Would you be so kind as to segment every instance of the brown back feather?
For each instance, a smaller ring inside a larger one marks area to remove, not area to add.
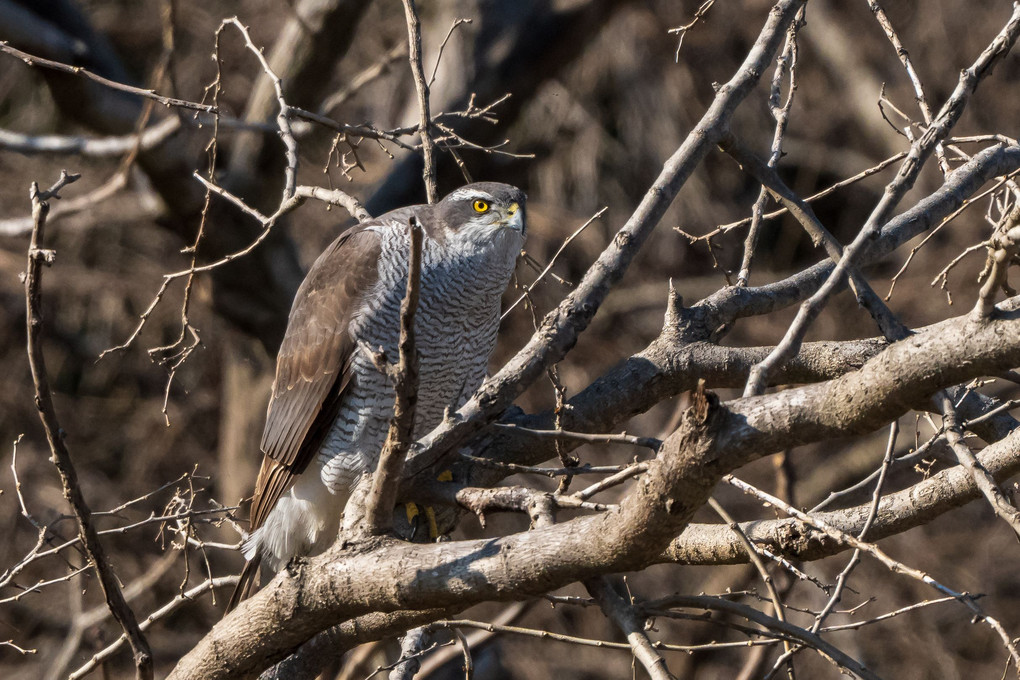
[[[250,509],[250,532],[261,527],[279,499],[313,460],[335,420],[353,378],[350,364],[358,342],[349,333],[351,321],[378,279],[378,263],[381,247],[378,235],[368,228],[384,223],[406,223],[412,214],[419,214],[428,231],[433,227],[429,205],[399,209],[347,231],[334,241],[317,259],[299,289],[292,307],[285,336],[278,355],[276,373],[261,444],[264,455]],[[245,566],[228,606],[227,613],[257,589],[260,555],[256,554]]]
[[[260,527],[281,496],[314,458],[339,411],[343,396],[351,380],[351,359],[357,343],[348,330],[353,317],[378,278],[377,267],[381,249],[377,233],[365,230],[370,223],[344,233],[316,260],[298,291],[290,315],[287,331],[278,356],[276,373],[261,446],[264,456],[251,506],[251,532]]]

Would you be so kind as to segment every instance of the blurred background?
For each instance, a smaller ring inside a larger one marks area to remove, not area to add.
[[[24,339],[24,292],[18,277],[25,267],[29,182],[50,186],[63,168],[83,174],[56,204],[47,242],[58,258],[44,277],[45,350],[59,416],[91,507],[107,511],[193,474],[98,522],[101,528],[121,527],[173,508],[231,506],[251,492],[275,352],[294,290],[312,259],[352,221],[343,210],[311,202],[291,214],[251,256],[195,280],[188,316],[201,341],[167,385],[167,353],[147,350],[173,344],[181,333],[182,280],[172,283],[132,346],[96,361],[101,351],[127,341],[168,273],[188,267],[205,195],[191,173],[209,169],[213,120],[182,111],[180,129],[162,144],[107,156],[19,152],[0,139],[0,310],[0,570],[14,565],[35,546],[38,532],[22,514],[14,479],[12,443],[19,437],[16,469],[27,510],[42,524],[68,513],[34,407]],[[427,76],[447,38],[432,90],[432,112],[457,112],[502,100],[485,117],[448,115],[439,121],[482,149],[462,145],[454,150],[471,179],[514,183],[528,192],[529,254],[544,265],[569,234],[604,206],[609,210],[565,249],[549,278],[532,293],[539,318],[562,298],[612,237],[752,45],[772,4],[761,0],[717,2],[682,40],[668,30],[691,22],[699,2],[579,0],[420,2]],[[215,33],[223,18],[237,14],[258,44],[301,67],[286,83],[288,102],[351,124],[390,129],[416,124],[419,114],[405,51],[407,34],[400,2],[48,0],[0,0],[0,39],[22,50],[195,102],[216,78]],[[804,197],[908,149],[908,141],[879,112],[880,94],[919,121],[911,83],[865,1],[811,0],[799,39],[798,85],[779,167],[783,179]],[[721,288],[739,267],[746,226],[696,244],[675,229],[697,236],[749,216],[760,187],[718,151],[700,165],[632,267],[558,371],[569,396],[659,333],[670,278],[688,303]],[[947,603],[831,639],[888,678],[999,678],[1006,654],[985,627],[972,625],[963,609]],[[0,645],[0,678],[64,677],[120,634],[114,623],[86,616],[103,602],[93,575],[85,573],[0,604],[0,638],[37,651],[27,656]],[[123,136],[176,113],[0,53],[0,129],[30,135]],[[959,589],[988,594],[984,606],[1012,632],[1020,630],[1015,540],[984,504],[975,503],[885,543],[887,550]],[[887,9],[936,109],[1009,15],[1010,3],[999,0],[928,0],[923,3],[889,2]],[[390,142],[350,136],[334,148],[332,131],[301,124],[299,182],[344,188],[375,214],[424,199],[419,155]],[[103,538],[122,583],[143,583],[131,602],[141,617],[207,576],[237,573],[241,556],[224,550],[179,550],[181,538],[156,521]],[[900,279],[889,305],[914,327],[969,309],[984,256],[966,258],[950,277],[955,306],[930,282],[953,257],[989,234],[983,202],[932,238]],[[475,648],[476,678],[613,678],[632,676],[631,653],[500,634]],[[278,204],[283,182],[282,147],[273,132],[221,124],[214,156],[218,180],[266,212]],[[809,506],[877,466],[886,442],[883,433],[789,451],[783,479],[796,506]],[[271,123],[276,110],[260,67],[234,30],[222,32],[219,106],[234,119]],[[1018,134],[1017,97],[1020,57],[1009,56],[973,99],[954,134]],[[696,568],[661,565],[629,579],[635,594],[709,593],[760,588],[752,567]],[[766,221],[751,276],[753,286],[781,278],[822,258],[794,220]],[[149,636],[161,675],[219,619],[226,591],[213,603],[207,594],[154,626]],[[814,203],[816,214],[842,243],[853,239],[895,169],[879,173]],[[931,592],[865,561],[843,601],[848,608],[874,597],[858,618],[931,598]],[[622,636],[593,611],[538,602],[510,610],[515,624],[589,638],[622,641]],[[201,263],[245,245],[259,233],[254,221],[214,198],[197,255]],[[672,671],[682,677],[736,678],[756,652],[739,648],[666,655]],[[734,132],[764,157],[774,132],[767,102],[771,68],[732,122]],[[809,340],[873,336],[873,322],[843,293],[813,326]],[[724,341],[733,345],[775,344],[795,310],[739,322]],[[656,638],[681,645],[743,638],[711,623],[659,621]],[[70,549],[33,563],[15,580],[22,588],[80,569],[84,557]],[[533,312],[521,305],[505,320],[493,368],[522,346],[533,329]],[[633,434],[661,436],[678,406],[665,402],[626,427]],[[494,517],[484,533],[469,516],[456,535],[475,536],[527,529],[521,517]],[[900,252],[866,272],[883,296],[907,253]],[[441,195],[466,181],[451,153],[439,154]],[[197,521],[186,530],[205,541],[237,542],[236,530]],[[633,450],[586,446],[578,452],[585,463],[623,462]],[[803,677],[837,677],[838,670],[810,652],[797,657]],[[554,404],[552,385],[540,381],[518,403],[528,412]],[[741,473],[767,489],[776,488],[776,461],[767,458]],[[761,508],[724,489],[717,496],[739,519],[762,516]],[[942,183],[933,161],[902,205],[908,207]],[[845,555],[803,567],[830,583],[847,560]],[[818,609],[825,596],[808,587],[791,592],[790,604]],[[110,195],[60,217],[57,207],[110,186]],[[127,652],[105,666],[105,678],[133,675]],[[362,677],[396,653],[379,645],[365,658]],[[485,605],[464,616],[487,621],[506,613],[507,605]],[[47,545],[75,535],[72,521],[57,523]],[[900,451],[914,445],[914,419],[904,419]],[[459,657],[427,677],[459,678]],[[315,40],[286,32],[324,22]],[[529,284],[537,272],[521,263],[518,280]],[[902,487],[926,473],[920,469],[896,481]],[[295,18],[313,3],[331,7]]]

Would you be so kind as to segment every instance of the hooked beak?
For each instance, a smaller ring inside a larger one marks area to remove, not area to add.
[[[524,235],[526,227],[524,220],[524,213],[519,204],[515,202],[510,205],[506,210],[502,222],[503,226],[514,229]]]

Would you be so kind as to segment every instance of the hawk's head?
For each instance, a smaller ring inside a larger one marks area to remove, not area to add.
[[[502,183],[482,182],[467,185],[450,193],[435,206],[438,221],[451,241],[478,246],[501,246],[514,249],[514,256],[523,244],[526,230],[525,215],[526,194],[516,187]]]

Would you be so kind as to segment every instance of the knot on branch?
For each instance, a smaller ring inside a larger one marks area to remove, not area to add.
[[[1020,204],[1016,204],[1003,218],[987,243],[988,256],[984,267],[977,280],[981,285],[977,301],[971,315],[972,321],[981,322],[989,320],[994,312],[995,294],[1000,288],[1009,295],[1016,294],[1008,282],[1008,269],[1020,253]]]
[[[56,251],[52,249],[31,248],[28,255],[34,260],[41,262],[48,266],[52,265],[55,261],[56,257]]]
[[[686,344],[705,340],[712,335],[712,329],[707,327],[705,316],[698,308],[685,307],[683,299],[674,286],[672,279],[670,279],[666,313],[664,319],[661,337],[673,344]]]

